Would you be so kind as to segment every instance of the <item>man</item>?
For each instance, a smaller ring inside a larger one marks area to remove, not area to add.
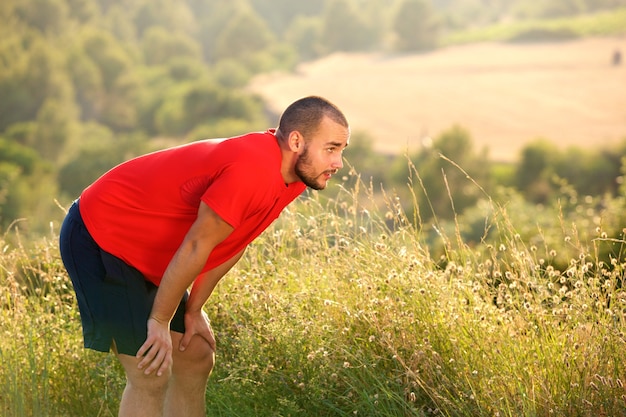
[[[218,282],[242,256],[246,246],[273,222],[284,208],[308,187],[321,190],[342,166],[342,153],[349,141],[350,132],[347,120],[339,109],[324,98],[312,96],[293,102],[282,114],[277,129],[221,140],[204,140],[148,154],[118,165],[85,189],[70,209],[61,230],[60,251],[77,296],[86,347],[106,352],[112,347],[125,370],[127,382],[120,404],[119,416],[205,416],[205,386],[214,364],[215,337],[202,308]]]

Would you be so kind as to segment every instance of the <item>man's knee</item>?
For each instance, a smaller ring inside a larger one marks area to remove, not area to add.
[[[173,371],[175,374],[178,370],[185,372],[196,372],[209,375],[214,367],[215,359],[215,352],[204,338],[198,336],[194,336],[185,350],[181,351],[175,348],[173,356]]]
[[[172,371],[171,367],[164,372],[161,376],[157,376],[155,372],[148,375],[145,374],[143,370],[137,368],[138,360],[132,356],[122,355],[117,355],[125,369],[127,381],[127,386],[136,392],[140,391],[147,395],[155,397],[163,397],[168,387],[172,375]]]

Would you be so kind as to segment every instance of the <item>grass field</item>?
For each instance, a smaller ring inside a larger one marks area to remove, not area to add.
[[[626,36],[537,44],[486,43],[448,47],[429,53],[408,55],[368,54],[336,54],[315,62],[301,65],[296,73],[264,75],[254,80],[251,87],[268,101],[273,111],[278,113],[295,98],[310,94],[324,95],[341,106],[350,119],[353,129],[367,132],[373,136],[377,150],[394,153],[417,150],[425,138],[435,136],[456,123],[469,130],[478,149],[486,147],[492,160],[515,161],[523,145],[537,138],[548,139],[562,146],[588,147],[609,145],[626,137],[626,61],[620,66],[612,66],[612,54],[619,49],[626,59]]]
[[[621,416],[626,414],[626,371],[623,358],[626,347],[625,232],[617,223],[626,206],[624,198],[608,201],[601,212],[594,200],[578,200],[570,210],[546,209],[537,213],[493,206],[486,225],[494,230],[490,242],[470,247],[461,240],[459,232],[440,233],[437,245],[424,242],[424,230],[432,228],[415,222],[402,212],[399,200],[391,199],[377,210],[364,205],[356,191],[340,194],[337,200],[325,201],[316,194],[301,200],[283,214],[278,222],[249,247],[244,258],[221,282],[205,308],[212,321],[218,344],[217,365],[206,394],[208,416],[247,417],[301,416],[322,417],[375,416],[526,417],[561,416],[574,417]],[[22,244],[16,231],[1,237],[0,270],[0,324],[4,336],[0,341],[0,415],[15,417],[114,417],[124,383],[123,373],[113,356],[83,350],[77,309],[69,280],[59,260],[55,230],[47,237]]]

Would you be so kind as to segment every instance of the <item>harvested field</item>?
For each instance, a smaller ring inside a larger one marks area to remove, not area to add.
[[[324,96],[336,103],[346,112],[354,131],[366,131],[374,137],[376,150],[394,153],[418,150],[425,139],[434,137],[455,124],[461,125],[471,133],[476,149],[487,148],[491,160],[512,161],[518,158],[520,149],[527,143],[538,138],[548,139],[562,147],[609,146],[626,138],[626,38],[597,38],[555,43],[513,44],[490,43],[450,47],[428,53],[408,55],[364,54],[335,54],[317,61],[301,65],[295,74],[272,74],[260,76],[253,81],[250,88],[264,97],[277,114],[292,101],[304,95],[315,94]],[[613,53],[620,49],[622,56],[622,65],[612,65]]]

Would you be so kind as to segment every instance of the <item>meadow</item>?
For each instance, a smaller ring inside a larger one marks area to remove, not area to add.
[[[420,212],[406,213],[397,197],[387,194],[382,202],[361,181],[352,189],[343,188],[336,199],[324,198],[324,193],[312,192],[289,207],[277,222],[249,247],[243,259],[221,282],[206,306],[218,341],[217,364],[206,395],[209,416],[617,416],[626,414],[626,368],[622,357],[626,347],[626,292],[622,289],[625,268],[625,230],[611,233],[626,205],[623,195],[600,204],[592,199],[570,198],[567,203],[520,213],[513,204],[502,206],[485,197],[485,240],[472,246],[461,239],[462,216],[444,225],[436,219],[422,225]],[[0,257],[0,320],[3,336],[0,340],[0,414],[8,416],[114,416],[124,382],[122,371],[113,356],[84,350],[71,285],[59,259],[56,228],[52,227],[48,236],[26,242],[16,225],[4,235]]]

